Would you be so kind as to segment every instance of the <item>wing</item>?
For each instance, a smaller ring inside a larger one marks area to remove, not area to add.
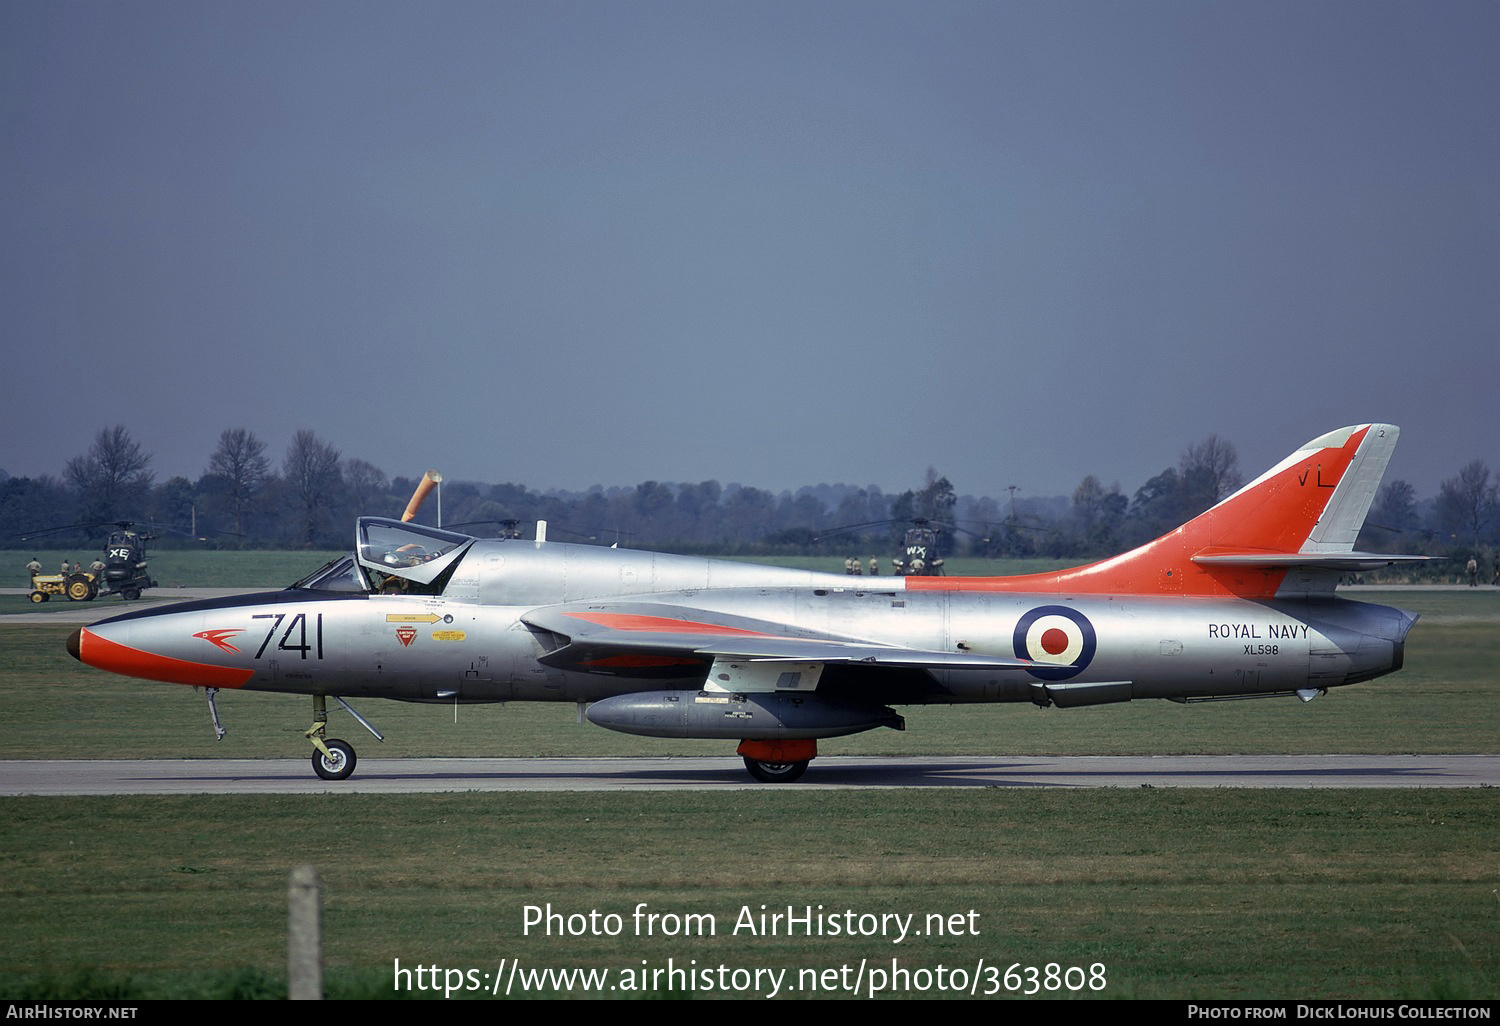
[[[889,645],[796,628],[789,625],[689,607],[645,602],[564,604],[531,610],[520,619],[531,628],[553,634],[557,646],[539,660],[545,665],[579,671],[648,677],[703,675],[708,690],[765,691],[814,688],[822,665],[843,664],[931,669],[985,669],[1026,667],[1028,661],[966,652],[928,650]],[[801,683],[789,682],[788,674],[805,673]]]

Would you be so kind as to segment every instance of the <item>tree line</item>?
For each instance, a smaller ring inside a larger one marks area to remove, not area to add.
[[[555,539],[699,553],[876,555],[884,559],[919,517],[940,527],[945,555],[1087,559],[1109,556],[1155,538],[1216,503],[1243,484],[1234,445],[1216,435],[1184,448],[1180,458],[1130,495],[1090,473],[1069,496],[961,496],[949,479],[930,467],[921,485],[896,494],[872,487],[824,484],[777,492],[737,484],[644,482],[628,487],[536,491],[516,483],[444,482],[441,495],[443,525],[481,536],[526,529],[543,518]],[[153,526],[158,545],[343,549],[351,544],[353,520],[360,515],[399,516],[417,482],[344,455],[310,429],[297,432],[278,461],[254,433],[241,427],[223,431],[197,481],[178,476],[157,483],[149,455],[122,424],[100,430],[88,450],[68,461],[59,477],[11,477],[0,469],[0,537],[9,548],[72,546],[101,537],[110,523],[125,520]],[[1500,546],[1500,510],[1496,483],[1483,460],[1474,460],[1443,483],[1437,496],[1423,501],[1407,481],[1391,480],[1380,490],[1358,544],[1363,549],[1466,556]],[[438,507],[431,499],[418,520],[434,524]],[[70,523],[86,526],[38,534]]]

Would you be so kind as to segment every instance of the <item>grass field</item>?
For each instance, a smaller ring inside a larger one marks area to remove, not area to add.
[[[326,882],[328,990],[332,996],[392,996],[392,961],[493,972],[502,957],[536,968],[663,968],[666,963],[797,970],[900,963],[910,969],[1024,965],[1105,966],[1105,997],[1495,997],[1500,961],[1500,791],[1011,790],[812,792],[789,787],[722,795],[674,793],[623,794],[0,799],[4,916],[0,918],[0,997],[278,996],[283,990],[285,876],[296,862],[315,863]],[[1358,597],[1420,611],[1403,672],[1304,704],[1291,700],[1185,707],[1159,701],[1086,710],[905,707],[909,728],[824,742],[824,753],[1494,752],[1500,733],[1500,592],[1361,593]],[[220,692],[229,739],[214,744],[203,698],[190,688],[121,680],[80,666],[61,651],[67,627],[28,625],[0,627],[0,751],[7,757],[306,756],[307,700]],[[730,745],[634,738],[576,724],[572,706],[444,708],[364,703],[391,741],[379,746],[338,711],[334,723],[367,755],[710,754]],[[863,913],[977,913],[978,935],[913,939],[730,936],[739,909],[817,906]],[[626,916],[642,901],[654,911],[711,915],[719,932],[709,937],[546,937],[521,933],[524,905]]]
[[[286,874],[299,861],[316,864],[326,885],[327,983],[333,996],[391,996],[394,962],[487,970],[516,957],[527,967],[634,969],[668,964],[822,970],[899,960],[908,970],[1011,965],[1103,966],[1104,997],[1493,997],[1500,949],[1495,890],[1500,807],[1490,794],[1438,791],[1375,792],[1007,790],[814,793],[789,788],[724,796],[686,793],[624,794],[10,799],[5,802],[6,915],[0,923],[0,996],[273,996],[281,989]],[[734,935],[741,908],[756,913],[822,905],[826,912],[963,915],[962,935],[892,938]],[[524,934],[524,907],[550,905],[559,913],[617,913],[627,925],[619,937]],[[636,937],[630,915],[640,901],[656,912],[712,916],[714,936]]]

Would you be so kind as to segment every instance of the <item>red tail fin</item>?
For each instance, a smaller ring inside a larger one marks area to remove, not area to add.
[[[907,578],[908,590],[972,590],[1107,594],[1275,596],[1291,567],[1352,568],[1369,565],[1371,556],[1352,552],[1354,543],[1400,431],[1394,425],[1368,424],[1336,430],[1307,443],[1251,483],[1176,530],[1127,553],[1090,565],[1060,572],[1001,578]]]

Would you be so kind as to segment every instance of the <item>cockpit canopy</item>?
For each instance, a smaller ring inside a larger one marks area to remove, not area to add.
[[[361,567],[388,577],[394,576],[419,584],[430,584],[457,561],[474,539],[470,536],[383,518],[361,517],[357,523],[356,557]]]
[[[441,591],[449,573],[476,539],[470,536],[383,518],[363,517],[357,521],[354,556],[336,560],[293,586],[308,589],[346,592],[435,594]]]

